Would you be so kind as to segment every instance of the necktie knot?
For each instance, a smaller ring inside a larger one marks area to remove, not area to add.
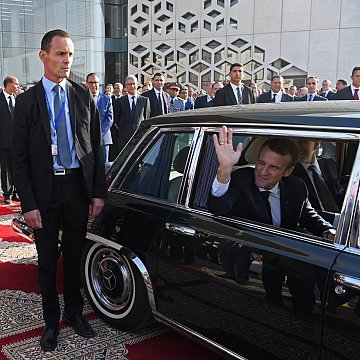
[[[60,95],[61,93],[61,88],[59,84],[57,84],[53,87],[53,91],[54,91],[56,95]]]
[[[313,101],[313,97],[314,95],[313,94],[309,94],[308,101]]]

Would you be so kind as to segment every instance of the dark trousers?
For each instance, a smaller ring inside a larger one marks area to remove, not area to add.
[[[4,197],[10,197],[12,194],[14,190],[13,176],[12,169],[11,153],[10,149],[0,149],[0,156],[1,178],[1,186],[3,193]]]
[[[43,228],[34,231],[36,247],[38,255],[38,269],[39,283],[42,296],[43,308],[43,315],[46,325],[53,326],[57,326],[60,318],[60,310],[58,296],[56,288],[56,276],[58,252],[58,247],[59,229],[61,224],[63,229],[62,240],[63,264],[63,275],[65,311],[71,315],[77,315],[82,313],[84,302],[80,290],[80,269],[81,255],[86,235],[89,206],[89,202],[84,189],[80,170],[74,174],[62,176],[53,176],[53,187],[51,201],[47,209],[41,210],[42,224]]]

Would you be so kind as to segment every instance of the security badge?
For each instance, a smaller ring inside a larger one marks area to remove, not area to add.
[[[52,144],[51,147],[51,154],[54,156],[58,155],[58,148],[57,144]]]

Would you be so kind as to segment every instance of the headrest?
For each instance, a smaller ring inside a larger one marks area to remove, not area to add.
[[[251,142],[246,150],[245,155],[245,160],[250,164],[254,164],[257,162],[262,146],[268,139],[269,138],[263,137],[258,137]]]
[[[183,173],[185,169],[186,162],[188,155],[190,147],[189,146],[185,146],[187,147],[182,148],[176,156],[173,162],[173,169],[180,173]]]

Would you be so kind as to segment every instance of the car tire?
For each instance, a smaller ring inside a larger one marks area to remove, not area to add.
[[[143,278],[138,268],[125,256],[119,251],[106,246],[102,244],[89,241],[84,249],[82,260],[82,270],[85,293],[92,307],[99,317],[109,324],[124,331],[130,331],[146,325],[151,321],[151,311],[147,292]]]

